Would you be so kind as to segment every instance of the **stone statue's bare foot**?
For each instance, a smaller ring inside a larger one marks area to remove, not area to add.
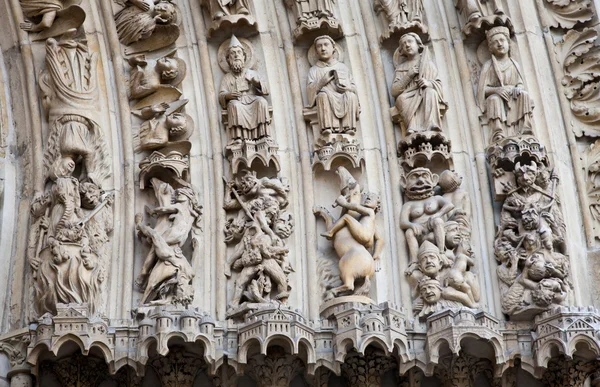
[[[329,240],[333,239],[334,235],[328,232],[326,233],[321,233],[320,235],[324,237]]]

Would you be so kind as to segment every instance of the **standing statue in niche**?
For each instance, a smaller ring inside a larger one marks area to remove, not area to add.
[[[490,26],[498,25],[500,23],[503,25],[510,25],[510,21],[504,13],[501,0],[454,0],[454,4],[461,14],[464,21],[464,25],[463,32],[468,35],[475,31],[481,29],[484,23]]]
[[[153,51],[167,46],[175,42],[179,36],[180,32],[177,8],[175,4],[170,0],[118,0],[116,1],[125,7],[115,15],[115,22],[118,36],[121,43],[130,47],[126,49],[126,55],[129,55],[146,51]]]
[[[291,288],[288,279],[289,273],[293,271],[287,257],[289,250],[283,242],[293,233],[294,224],[292,216],[284,210],[288,203],[289,186],[285,178],[257,178],[253,172],[244,170],[239,178],[226,184],[224,208],[228,211],[238,211],[237,216],[227,221],[225,229],[225,239],[227,243],[237,242],[233,254],[226,260],[225,275],[231,277],[231,270],[238,271],[233,298],[227,315],[232,317],[256,308],[265,303],[286,303]]]
[[[49,136],[43,158],[47,189],[45,194],[38,194],[32,203],[31,210],[33,226],[29,246],[29,261],[32,267],[37,311],[41,314],[47,312],[56,313],[56,303],[87,303],[92,313],[97,312],[101,301],[101,285],[105,278],[107,260],[105,246],[112,229],[112,196],[102,191],[102,183],[110,174],[108,150],[102,130],[99,126],[97,75],[97,55],[90,53],[88,47],[73,38],[76,30],[70,30],[61,37],[60,41],[51,38],[46,41],[46,69],[39,78],[43,105],[48,114]]]
[[[182,248],[192,233],[192,247],[195,255],[199,254],[199,242],[197,237],[200,227],[201,207],[197,200],[197,194],[191,185],[181,180],[176,180],[182,187],[175,189],[170,184],[153,177],[151,181],[159,206],[152,209],[146,207],[146,214],[157,218],[154,228],[142,223],[143,214],[136,214],[136,227],[140,237],[145,237],[150,245],[150,249],[144,261],[141,272],[134,283],[144,291],[139,305],[160,305],[178,303],[185,306],[191,303],[194,295],[191,283],[194,276],[193,270],[188,260],[184,255]]]
[[[497,142],[506,137],[528,134],[532,134],[532,113],[534,105],[528,93],[524,88],[523,76],[518,63],[510,57],[510,36],[509,29],[505,27],[495,27],[486,32],[488,45],[492,57],[482,67],[478,88],[478,95],[479,107],[485,115],[485,119],[492,132],[492,142]]]
[[[455,207],[449,200],[440,195],[435,195],[434,189],[438,182],[439,176],[426,168],[415,168],[402,177],[402,184],[404,189],[406,200],[402,207],[400,223],[400,227],[404,230],[408,246],[411,263],[417,262],[417,257],[420,245],[426,240],[432,240],[440,251],[445,251],[445,232],[444,228],[445,217]]]
[[[438,71],[434,64],[429,57],[429,51],[423,44],[419,36],[414,33],[406,33],[399,40],[399,54],[407,58],[396,67],[394,80],[392,84],[391,93],[396,100],[395,105],[392,109],[392,115],[400,119],[408,134],[425,131],[441,131],[441,120],[448,106],[443,98],[441,82],[438,78]]]
[[[243,44],[233,35],[230,40],[229,46],[226,52],[226,61],[230,71],[223,77],[219,94],[219,100],[221,107],[227,111],[227,122],[226,127],[229,133],[232,144],[241,144],[246,140],[257,140],[262,138],[271,139],[272,135],[270,125],[271,121],[268,103],[264,96],[269,94],[268,87],[257,72],[247,67],[248,54]]]
[[[391,30],[397,27],[403,26],[407,24],[422,21],[423,9],[422,0],[375,0],[375,11],[379,13],[383,12],[388,20],[388,25]]]
[[[221,29],[224,31],[233,30],[237,33],[246,33],[249,26],[253,30],[255,30],[256,24],[251,9],[252,0],[200,0],[200,4],[204,6],[208,11],[211,22],[207,23],[209,25],[208,30],[208,37],[211,37],[214,31]]]
[[[560,210],[556,189],[558,177],[545,166],[532,162],[528,164],[516,163],[515,168],[516,187],[508,186],[509,191],[502,208],[499,227],[495,243],[495,255],[500,264],[497,270],[501,282],[503,312],[517,319],[528,319],[534,315],[553,306],[563,304],[571,284],[569,279],[570,273],[569,259],[566,255],[565,236],[565,225]]]
[[[322,135],[326,136],[335,133],[355,135],[360,112],[359,102],[356,92],[356,86],[348,67],[336,59],[336,44],[331,37],[326,35],[318,37],[314,40],[314,45],[319,61],[310,68],[308,76],[307,94],[310,107],[316,106],[319,127]]]
[[[325,220],[327,231],[321,235],[332,241],[339,260],[340,277],[342,281],[342,286],[331,289],[327,292],[326,299],[348,294],[368,297],[370,286],[370,279],[374,274],[380,258],[383,247],[383,240],[377,231],[375,222],[377,213],[380,209],[380,200],[378,195],[370,192],[362,192],[359,184],[345,168],[339,167],[336,172],[340,176],[341,194],[336,200],[336,204],[342,208],[342,212],[337,220],[323,207],[315,207],[314,213]],[[355,286],[358,279],[359,285]]]

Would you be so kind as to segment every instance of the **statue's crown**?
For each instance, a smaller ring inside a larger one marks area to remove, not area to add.
[[[230,42],[228,48],[237,47],[242,47],[243,49],[243,46],[239,40],[235,35],[232,35],[230,39]]]
[[[490,29],[491,30],[486,31],[486,35],[487,39],[489,39],[494,36],[498,34],[502,34],[506,36],[508,38],[510,38],[510,32],[508,28],[503,26],[498,26]]]

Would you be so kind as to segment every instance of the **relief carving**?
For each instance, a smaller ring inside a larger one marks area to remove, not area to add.
[[[336,38],[343,36],[342,28],[337,19],[334,13],[334,8],[335,0],[286,0],[286,4],[295,11],[297,26],[293,33],[296,40],[313,36],[326,34]]]
[[[225,228],[225,242],[236,243],[233,253],[226,259],[225,276],[232,277],[231,269],[239,273],[235,281],[235,288],[233,298],[229,304],[228,317],[242,315],[249,310],[272,304],[286,303],[291,287],[289,283],[288,276],[293,270],[287,256],[289,251],[284,242],[294,230],[294,221],[291,214],[284,209],[288,206],[289,185],[286,178],[257,178],[254,172],[243,170],[238,178],[226,183],[224,207],[226,211],[237,211],[237,215],[227,221]]]
[[[454,5],[460,13],[463,19],[464,23],[462,30],[464,34],[468,36],[474,34],[478,34],[489,28],[497,26],[503,26],[512,29],[512,22],[504,12],[501,0],[454,0]]]
[[[258,387],[287,387],[291,385],[295,377],[299,375],[303,375],[306,367],[300,358],[286,354],[282,347],[276,346],[269,349],[269,354],[250,358],[247,367],[247,372],[256,383]]]
[[[79,5],[82,0],[19,0],[23,13],[28,20],[20,24],[20,28],[29,32],[37,32],[38,34],[32,37],[32,40],[43,40],[52,37],[59,36],[71,29],[80,27],[83,23],[86,17],[84,10]]]
[[[179,18],[179,10],[172,0],[114,0],[124,7],[114,16],[118,36],[121,43],[128,46],[125,50],[125,55],[132,55],[150,51],[154,51],[168,46],[174,43],[180,35]]]
[[[96,313],[101,305],[101,288],[106,276],[107,253],[105,247],[113,228],[112,207],[113,195],[102,190],[102,185],[110,173],[108,148],[103,132],[98,123],[101,122],[96,104],[99,98],[97,86],[97,55],[90,52],[85,44],[73,39],[74,30],[62,36],[59,42],[52,38],[46,41],[46,70],[40,75],[40,86],[43,104],[48,116],[49,136],[43,158],[46,191],[37,195],[31,203],[32,227],[29,246],[29,260],[33,273],[35,305],[38,313],[56,313],[56,303],[87,303],[92,313]]]
[[[413,306],[416,315],[423,319],[442,308],[466,306],[477,309],[480,296],[479,284],[476,276],[471,269],[475,264],[471,249],[470,200],[466,191],[460,189],[461,177],[454,172],[447,170],[441,174],[441,178],[426,168],[414,168],[402,178],[406,200],[402,208],[400,226],[405,232],[411,262],[405,273],[414,290],[415,299]],[[440,195],[435,193],[435,187],[439,184]]]
[[[252,69],[256,60],[254,56],[254,51],[250,43],[244,39],[240,40],[233,34],[231,39],[223,43],[219,49],[219,62],[225,74],[221,82],[219,94],[219,102],[223,110],[222,115],[223,124],[229,134],[229,143],[226,149],[231,153],[230,160],[235,174],[239,164],[244,163],[248,168],[257,157],[267,167],[272,160],[279,170],[279,162],[276,154],[278,147],[273,136],[271,125],[271,109],[265,97],[269,95],[269,88],[258,72]]]
[[[211,21],[209,24],[208,35],[210,38],[214,32],[218,30],[241,32],[242,28],[251,30],[253,33],[256,28],[256,23],[251,8],[252,0],[200,0],[200,4],[206,8]]]
[[[375,273],[382,252],[384,240],[379,234],[376,227],[376,215],[380,208],[380,200],[377,194],[370,192],[362,192],[360,185],[345,168],[339,166],[336,172],[340,178],[340,188],[341,194],[336,200],[335,206],[340,206],[342,210],[340,215],[336,220],[326,208],[319,206],[314,208],[314,213],[324,219],[327,231],[321,235],[332,241],[339,261],[340,278],[343,284],[334,288],[330,286],[327,290],[324,301],[344,295],[369,296],[370,284],[370,279]]]
[[[178,87],[186,76],[186,63],[181,59],[176,57],[175,51],[165,56],[154,59],[141,54],[129,58],[128,62],[132,68],[130,75],[129,86],[129,100],[139,100],[132,108],[139,109],[157,104],[174,102],[180,98],[181,92]]]
[[[143,214],[137,214],[135,219],[138,236],[145,238],[150,245],[150,249],[145,258],[142,269],[135,282],[136,286],[144,291],[139,305],[154,305],[179,304],[186,306],[192,302],[194,294],[191,284],[194,276],[194,272],[188,260],[184,255],[182,250],[191,233],[192,237],[192,247],[194,256],[200,254],[199,238],[201,213],[202,209],[198,202],[196,190],[188,183],[179,179],[175,181],[181,186],[175,189],[169,184],[157,178],[152,178],[151,183],[159,206],[152,209],[146,206],[146,213],[150,216],[157,218],[155,225],[151,227],[143,223]]]
[[[488,46],[492,56],[483,66],[481,71],[477,94],[479,107],[484,115],[483,121],[489,126],[491,133],[491,143],[498,142],[507,137],[529,134],[533,134],[532,129],[532,112],[534,104],[528,93],[524,88],[524,81],[520,67],[516,61],[510,57],[510,33],[507,27],[495,27],[486,32]]]
[[[360,107],[355,83],[348,67],[340,61],[341,49],[330,36],[324,35],[314,39],[314,44],[309,51],[309,60],[312,65],[309,71],[307,89],[308,105],[304,110],[305,119],[318,128],[315,144],[316,153],[315,162],[321,162],[328,168],[337,153],[345,154],[358,166],[362,158],[362,154],[355,136],[357,130],[360,113]]]
[[[593,218],[596,223],[600,223],[600,140],[596,140],[596,142],[587,147],[582,154],[582,159],[585,170],[584,169],[585,175],[589,210]],[[600,235],[596,234],[596,238],[600,239]]]
[[[516,163],[515,174],[516,186],[507,185],[509,192],[503,205],[500,217],[500,222],[495,243],[495,255],[500,264],[497,270],[501,283],[503,312],[515,319],[528,319],[542,311],[563,304],[571,287],[569,259],[566,255],[566,229],[559,206],[560,202],[556,192],[558,181],[557,175],[547,167],[532,162],[528,164]]]
[[[411,32],[427,36],[427,28],[423,23],[423,17],[424,13],[422,0],[374,0],[374,8],[376,13],[382,16],[383,23],[385,27],[381,37],[382,41],[390,38],[393,36],[399,36]]]
[[[400,122],[405,132],[410,135],[416,132],[429,131],[442,131],[442,118],[448,106],[443,97],[442,87],[435,64],[431,61],[428,48],[424,46],[419,36],[415,33],[406,33],[400,38],[399,47],[395,56],[395,75],[390,92],[395,99],[395,105],[391,110],[393,119]],[[400,61],[398,56],[403,56],[404,60]]]
[[[551,27],[558,28],[571,29],[578,23],[583,23],[592,19],[594,15],[594,8],[591,0],[573,0],[569,1],[557,0],[545,0],[545,4],[548,11],[547,14]]]

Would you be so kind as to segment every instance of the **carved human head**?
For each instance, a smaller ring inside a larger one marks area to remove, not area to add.
[[[52,166],[50,173],[51,179],[56,180],[57,178],[61,178],[70,177],[75,170],[76,164],[72,157],[68,156],[63,156],[55,161]]]
[[[246,53],[244,47],[234,34],[232,35],[229,46],[227,52],[227,62],[231,70],[235,73],[239,73],[243,70],[246,60]]]
[[[460,224],[455,221],[448,221],[444,224],[445,236],[445,243],[447,248],[454,249],[455,247],[459,246],[463,239],[460,228]]]
[[[314,41],[314,46],[317,54],[320,60],[327,62],[333,58],[337,48],[335,41],[331,37],[327,35],[323,35],[318,37]]]
[[[540,281],[547,276],[547,270],[546,261],[542,253],[534,253],[527,259],[528,273],[529,278],[535,281]]]
[[[167,128],[171,136],[179,137],[183,135],[188,129],[188,123],[187,116],[184,114],[175,112],[167,116],[165,122]]]
[[[90,182],[86,182],[79,185],[79,190],[81,198],[81,204],[83,208],[88,209],[94,209],[98,205],[102,191],[96,184]]]
[[[510,33],[509,29],[505,27],[499,26],[500,27],[495,27],[487,31],[486,34],[488,43],[488,47],[491,53],[496,56],[501,55],[499,56],[508,55],[510,48]]]
[[[162,81],[172,81],[178,76],[179,72],[179,64],[177,60],[171,57],[163,57],[158,59],[156,69],[160,75]]]
[[[256,185],[258,181],[255,172],[247,170],[241,170],[241,176],[239,179],[239,186],[242,194],[249,194]]]
[[[432,243],[428,241],[424,241],[421,245],[418,251],[418,255],[417,255],[419,267],[422,273],[429,277],[434,278],[438,275],[443,266],[443,261],[440,255],[440,252],[437,246]]]
[[[366,192],[362,193],[362,199],[361,201],[364,206],[371,208],[377,213],[381,210],[381,202],[380,197],[377,193],[371,192]]]
[[[444,194],[445,193],[454,192],[461,186],[463,179],[459,174],[453,171],[449,170],[444,170],[439,176],[439,180],[438,184]]]
[[[288,212],[280,212],[277,217],[274,221],[273,230],[278,237],[285,239],[290,237],[293,231],[294,227],[294,220],[292,214]]]
[[[525,206],[521,213],[521,219],[524,230],[537,230],[540,222],[540,216],[538,211],[534,204],[530,204]]]
[[[538,288],[532,291],[531,295],[533,301],[535,305],[542,307],[546,307],[556,302],[557,296],[559,296],[562,292],[561,280],[556,278],[546,278],[541,280],[538,284]]]
[[[401,177],[401,182],[405,190],[405,194],[410,200],[423,199],[432,196],[434,193],[434,188],[437,184],[439,179],[438,175],[433,173],[427,168],[418,167],[413,169],[404,176]]]
[[[441,298],[442,288],[440,282],[436,279],[426,277],[418,282],[419,293],[424,302],[428,304],[432,305],[438,302]]]
[[[535,162],[531,162],[531,164],[522,164],[517,162],[515,166],[514,172],[516,176],[517,183],[519,187],[528,187],[533,186],[537,178],[538,170],[537,164]]]
[[[154,11],[159,18],[162,23],[169,23],[175,20],[176,14],[176,10],[174,4],[169,1],[161,1],[154,6]]]
[[[401,55],[409,57],[413,57],[424,50],[424,45],[421,39],[418,34],[411,32],[401,35],[399,42],[399,50]]]

